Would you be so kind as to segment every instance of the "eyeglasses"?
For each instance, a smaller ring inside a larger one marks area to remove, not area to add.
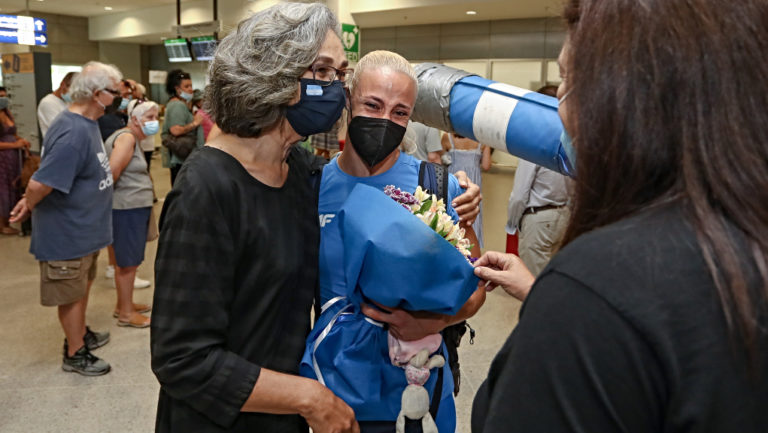
[[[113,89],[105,88],[100,90],[105,91],[116,97],[121,95],[122,94],[118,91]]]
[[[347,68],[342,70],[326,65],[314,65],[309,68],[313,73],[313,80],[323,87],[330,85],[333,81],[337,79],[342,82],[346,82],[347,78],[355,71],[351,68]]]

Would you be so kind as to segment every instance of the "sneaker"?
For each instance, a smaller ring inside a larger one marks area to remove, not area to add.
[[[110,334],[108,331],[102,332],[93,332],[90,328],[86,326],[86,333],[83,338],[86,346],[89,350],[93,350],[103,346],[110,341]]]
[[[68,348],[65,341],[62,365],[62,369],[67,372],[75,372],[87,376],[98,376],[103,375],[109,372],[111,368],[108,363],[92,354],[85,345],[82,347],[71,357],[67,355]]]
[[[114,279],[115,271],[114,266],[110,265],[108,265],[106,269],[105,276],[105,278],[110,279]]]
[[[137,276],[136,275],[134,282],[134,288],[137,289],[141,289],[150,287],[151,283],[150,281],[142,279]]]

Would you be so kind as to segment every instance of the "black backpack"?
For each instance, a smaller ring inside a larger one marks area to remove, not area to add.
[[[458,395],[460,388],[460,367],[457,350],[463,336],[469,328],[470,334],[470,344],[474,344],[475,330],[465,321],[447,327],[441,332],[449,355],[448,361],[454,380],[454,395]],[[448,174],[442,165],[422,161],[419,170],[419,186],[431,193],[436,195],[440,199],[447,201],[448,178]]]

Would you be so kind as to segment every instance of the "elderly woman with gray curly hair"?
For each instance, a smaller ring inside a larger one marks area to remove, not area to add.
[[[330,129],[345,106],[344,83],[347,65],[335,17],[325,5],[281,3],[241,21],[236,30],[222,40],[210,66],[206,105],[222,133],[186,161],[164,205],[156,266],[156,285],[151,331],[152,368],[161,385],[156,424],[157,432],[217,431],[250,432],[306,432],[308,424],[316,432],[358,432],[353,410],[320,383],[296,375],[310,325],[310,311],[317,277],[319,234],[316,197],[309,178],[316,158],[294,144],[306,136]]]

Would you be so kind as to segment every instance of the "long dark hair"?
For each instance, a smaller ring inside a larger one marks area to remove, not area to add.
[[[574,192],[574,207],[564,245],[584,233],[616,221],[648,207],[670,201],[680,201],[696,232],[700,248],[717,288],[730,329],[741,338],[753,356],[761,331],[758,318],[768,299],[768,109],[768,80],[763,76],[768,67],[768,2],[761,0],[569,0],[564,11],[569,31],[569,54],[566,60],[566,83],[571,91],[566,107],[573,124],[578,176]]]

